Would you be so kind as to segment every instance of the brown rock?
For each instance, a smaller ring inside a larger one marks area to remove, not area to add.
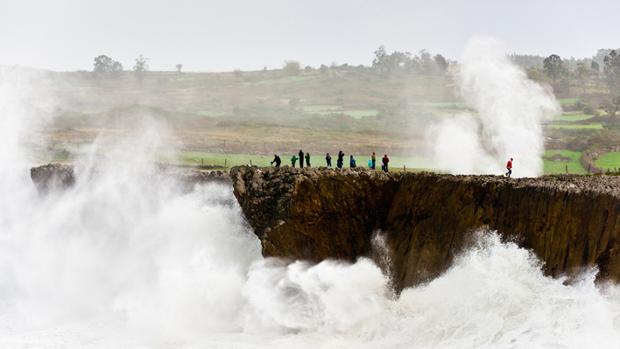
[[[432,279],[447,269],[455,256],[471,241],[475,231],[484,227],[497,231],[502,237],[531,250],[544,262],[543,270],[549,275],[573,274],[587,267],[598,266],[601,279],[620,280],[620,247],[618,243],[620,228],[620,176],[552,176],[524,179],[509,179],[493,176],[457,176],[426,173],[385,173],[360,169],[343,171],[312,169],[316,176],[307,176],[285,169],[260,169],[249,167],[238,167],[231,170],[236,196],[247,219],[261,240],[264,255],[316,261],[332,258],[354,261],[358,257],[371,255],[371,236],[378,228],[386,234],[391,252],[394,285],[399,289]],[[252,186],[252,181],[261,181],[261,186]]]

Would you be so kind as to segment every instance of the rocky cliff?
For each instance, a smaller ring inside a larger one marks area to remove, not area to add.
[[[75,172],[73,166],[69,164],[50,163],[45,165],[31,168],[31,179],[36,186],[39,192],[46,192],[56,188],[61,189],[65,189],[74,185],[76,178]],[[179,167],[164,167],[162,166],[158,168],[161,172],[176,178],[183,184],[186,190],[191,190],[195,184],[213,182],[230,183],[230,178],[227,173],[220,171],[210,171]]]
[[[469,243],[480,228],[495,230],[503,237],[533,251],[544,263],[543,269],[549,275],[572,274],[592,265],[599,268],[599,278],[620,281],[620,246],[618,240],[620,229],[620,176],[554,176],[525,179],[509,179],[492,176],[456,176],[425,173],[386,174],[378,171],[309,169],[238,167],[231,170],[235,195],[248,221],[261,240],[264,255],[316,261],[331,258],[353,261],[358,257],[371,255],[372,234],[379,233],[386,237],[390,255],[393,284],[399,289],[432,279],[448,268],[456,255]]]

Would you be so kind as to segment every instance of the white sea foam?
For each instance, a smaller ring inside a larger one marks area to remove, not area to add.
[[[561,281],[543,276],[537,261],[530,253],[514,245],[501,243],[493,233],[482,234],[479,245],[465,253],[447,273],[426,285],[404,290],[397,299],[389,289],[386,274],[368,259],[352,265],[330,261],[313,266],[299,261],[288,265],[277,259],[262,259],[258,240],[246,227],[229,188],[214,184],[196,187],[191,193],[183,193],[172,179],[159,175],[149,160],[157,153],[162,128],[146,125],[143,132],[131,140],[106,144],[108,159],[94,158],[95,150],[77,161],[78,182],[72,189],[39,195],[29,179],[29,151],[21,142],[35,120],[29,117],[28,111],[5,105],[30,101],[5,97],[16,92],[4,87],[2,104],[0,150],[3,160],[0,167],[0,348],[473,348],[620,348],[620,293],[617,287],[596,288],[592,273],[584,275],[582,282],[567,286]],[[4,76],[3,82],[16,78]]]

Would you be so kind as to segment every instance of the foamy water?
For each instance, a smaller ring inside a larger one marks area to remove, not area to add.
[[[567,287],[563,281],[542,276],[538,262],[529,252],[511,244],[504,244],[492,233],[481,234],[480,245],[464,254],[450,271],[427,285],[405,290],[395,299],[381,270],[368,259],[352,265],[328,261],[314,266],[299,262],[286,264],[276,259],[262,259],[258,239],[246,228],[229,187],[214,184],[196,187],[192,193],[182,194],[173,180],[153,175],[156,171],[148,165],[116,163],[91,177],[83,176],[74,189],[39,196],[24,170],[20,176],[10,176],[19,182],[2,181],[2,191],[15,194],[2,199],[0,227],[0,347],[7,348],[292,348],[549,348],[620,347],[620,293],[616,287],[601,289],[593,286],[594,273],[584,275],[582,282]]]
[[[577,283],[566,286],[561,279],[543,277],[538,261],[528,252],[512,244],[502,244],[493,233],[481,233],[480,244],[464,254],[449,271],[429,284],[405,290],[396,299],[387,279],[373,262],[364,259],[353,265],[329,261],[314,266],[299,262],[289,264],[261,257],[259,241],[247,227],[229,187],[214,184],[196,187],[192,192],[183,194],[175,180],[159,175],[152,163],[161,147],[165,129],[148,120],[135,137],[121,142],[100,137],[76,163],[77,183],[72,189],[40,195],[28,178],[34,152],[26,143],[34,140],[29,132],[40,123],[30,111],[31,103],[45,101],[32,87],[37,86],[35,78],[0,70],[0,348],[593,348],[620,348],[620,290],[615,286],[599,288],[594,285],[594,270]],[[106,158],[96,157],[98,147],[106,149]]]

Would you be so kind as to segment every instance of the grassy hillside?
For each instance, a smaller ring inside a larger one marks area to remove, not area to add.
[[[70,159],[80,144],[90,142],[101,133],[114,136],[127,134],[144,127],[144,118],[168,125],[173,133],[163,141],[182,155],[178,161],[188,164],[211,164],[268,163],[273,153],[289,154],[303,148],[314,154],[335,153],[339,150],[354,154],[387,153],[393,156],[395,166],[422,168],[429,166],[427,159],[426,130],[434,123],[450,116],[467,113],[475,117],[475,113],[460,99],[449,74],[424,75],[408,74],[380,75],[368,68],[344,66],[325,70],[308,69],[292,75],[280,70],[220,73],[191,73],[149,72],[141,82],[128,72],[112,77],[102,77],[86,72],[64,73],[49,73],[46,83],[57,102],[54,121],[42,130],[52,141],[48,158]],[[591,96],[587,94],[565,95],[558,101],[566,111],[544,125],[549,152],[545,162],[546,173],[583,173],[581,154],[591,148],[611,150],[620,140],[620,121],[607,117],[603,109],[594,107]],[[606,168],[620,167],[620,159],[602,159],[600,164]],[[360,157],[357,164],[365,164],[365,158]]]

